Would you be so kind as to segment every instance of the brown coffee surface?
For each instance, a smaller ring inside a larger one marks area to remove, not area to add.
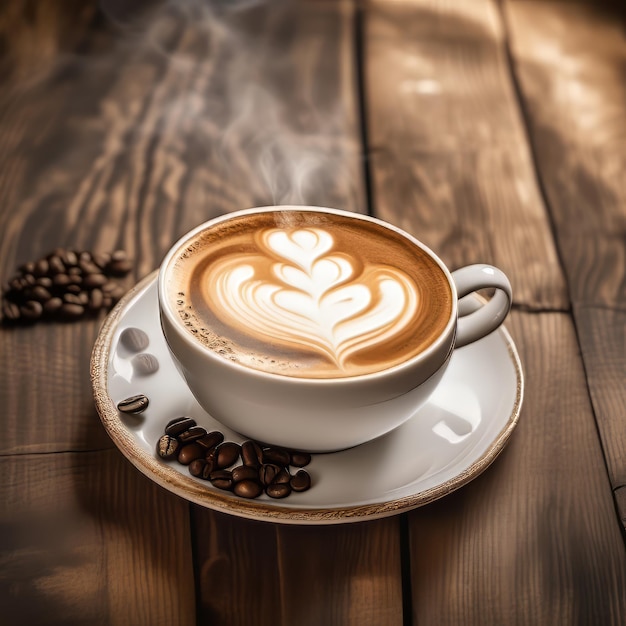
[[[445,273],[427,253],[396,231],[373,222],[330,213],[299,210],[271,210],[229,218],[197,234],[175,253],[167,269],[167,298],[191,336],[222,357],[261,371],[302,378],[339,378],[372,373],[396,366],[427,349],[445,329],[452,311],[452,295]]]

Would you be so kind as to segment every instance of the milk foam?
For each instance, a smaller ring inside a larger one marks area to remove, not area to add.
[[[331,360],[340,369],[345,369],[351,355],[383,344],[403,331],[415,317],[419,306],[419,291],[410,276],[399,269],[381,264],[370,264],[364,267],[359,259],[344,253],[332,253],[335,242],[333,235],[321,226],[288,229],[267,227],[256,234],[257,251],[232,253],[213,262],[204,275],[204,289],[217,317],[227,324],[238,326],[241,332],[274,345],[297,346]]]
[[[429,254],[407,238],[384,225],[354,216],[293,208],[264,210],[221,220],[182,243],[168,268],[168,298],[192,338],[221,358],[265,372],[302,378],[339,378],[368,374],[397,366],[426,350],[445,328],[452,312],[452,294],[446,274]]]

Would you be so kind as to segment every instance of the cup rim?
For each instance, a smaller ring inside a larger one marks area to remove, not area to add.
[[[454,346],[458,306],[458,297],[455,283],[450,271],[437,254],[411,234],[396,226],[381,219],[368,215],[334,208],[309,205],[269,205],[244,209],[219,215],[198,225],[178,239],[169,249],[159,267],[157,286],[160,314],[166,316],[179,337],[195,352],[207,357],[212,361],[230,370],[268,381],[280,381],[290,384],[302,384],[311,386],[366,383],[398,375],[428,360],[441,350],[451,337],[451,345],[443,352],[441,364],[445,363]],[[165,296],[167,292],[166,287],[167,269],[178,252],[189,241],[201,232],[219,223],[247,215],[283,211],[295,211],[332,214],[374,223],[388,229],[405,238],[429,255],[437,264],[446,278],[451,291],[452,305],[449,318],[443,330],[431,344],[424,350],[403,362],[378,371],[350,376],[319,378],[311,378],[264,371],[221,357],[200,342],[194,340],[190,333],[186,330]]]

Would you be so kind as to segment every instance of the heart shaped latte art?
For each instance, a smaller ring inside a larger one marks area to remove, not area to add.
[[[212,265],[207,275],[215,297],[213,304],[218,317],[228,325],[237,320],[237,326],[254,339],[307,350],[329,360],[341,369],[345,369],[351,357],[361,351],[385,342],[403,330],[414,316],[418,305],[416,287],[404,272],[388,266],[365,266],[349,256],[331,252],[335,241],[330,233],[317,226],[290,230],[268,228],[258,236],[260,252],[232,254]]]

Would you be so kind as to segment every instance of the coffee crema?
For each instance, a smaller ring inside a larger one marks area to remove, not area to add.
[[[196,234],[176,251],[167,270],[167,297],[183,324],[196,339],[222,357],[264,372],[303,378],[340,378],[373,373],[398,365],[425,350],[443,331],[452,313],[452,294],[445,274],[433,258],[401,234],[375,222],[322,211],[276,209],[227,218]]]

